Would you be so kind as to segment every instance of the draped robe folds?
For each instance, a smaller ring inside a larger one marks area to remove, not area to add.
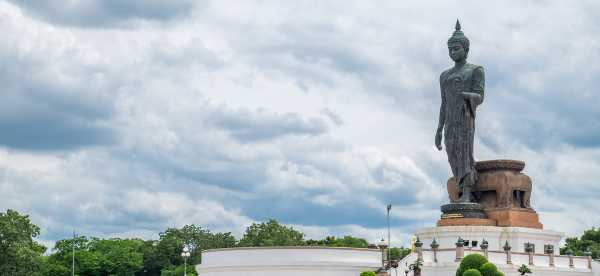
[[[444,108],[444,143],[450,165],[458,186],[462,188],[464,184],[473,185],[477,178],[474,166],[473,147],[474,141],[476,108],[483,101],[484,91],[484,74],[483,67],[467,63],[459,68],[452,68],[445,71],[441,74],[440,79],[442,102],[442,108]],[[466,99],[460,92],[469,92],[481,95],[481,99]],[[472,174],[471,181],[464,180]]]

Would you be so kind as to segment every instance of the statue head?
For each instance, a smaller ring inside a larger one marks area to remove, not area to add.
[[[466,60],[468,54],[469,48],[470,43],[468,39],[461,30],[460,22],[457,20],[454,33],[447,41],[449,52],[449,56],[456,62]]]

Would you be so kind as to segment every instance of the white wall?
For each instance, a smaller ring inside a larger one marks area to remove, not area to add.
[[[195,267],[201,276],[267,276],[274,275],[298,276],[303,275],[326,276],[357,276],[363,271],[373,271],[381,266],[381,254],[380,250],[349,248],[307,247],[257,247],[253,248],[238,248],[207,250],[202,253],[202,264]]]
[[[439,249],[450,248],[455,248],[455,244],[459,236],[465,240],[474,241],[478,241],[478,246],[484,238],[488,241],[489,246],[489,250],[493,250],[502,251],[505,242],[508,241],[514,252],[524,252],[524,244],[527,242],[535,244],[536,253],[543,253],[544,245],[549,244],[554,245],[555,253],[558,254],[559,243],[563,236],[561,232],[547,230],[517,227],[476,226],[445,226],[441,227],[430,227],[417,230],[415,233],[423,243],[424,248],[429,248],[434,237],[440,245]]]
[[[594,276],[600,276],[600,262],[598,261],[594,261],[592,265],[592,269],[593,273]]]

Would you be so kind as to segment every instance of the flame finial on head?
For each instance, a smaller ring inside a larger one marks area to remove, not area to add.
[[[448,40],[448,44],[452,43],[453,42],[457,42],[461,43],[468,51],[470,44],[468,39],[461,30],[461,26],[459,20],[457,19],[455,26],[455,30],[452,35]]]

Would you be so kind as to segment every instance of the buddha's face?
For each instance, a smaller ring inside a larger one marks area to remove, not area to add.
[[[467,55],[467,51],[460,42],[453,42],[448,45],[449,53],[449,57],[456,62],[459,62],[465,60]]]

